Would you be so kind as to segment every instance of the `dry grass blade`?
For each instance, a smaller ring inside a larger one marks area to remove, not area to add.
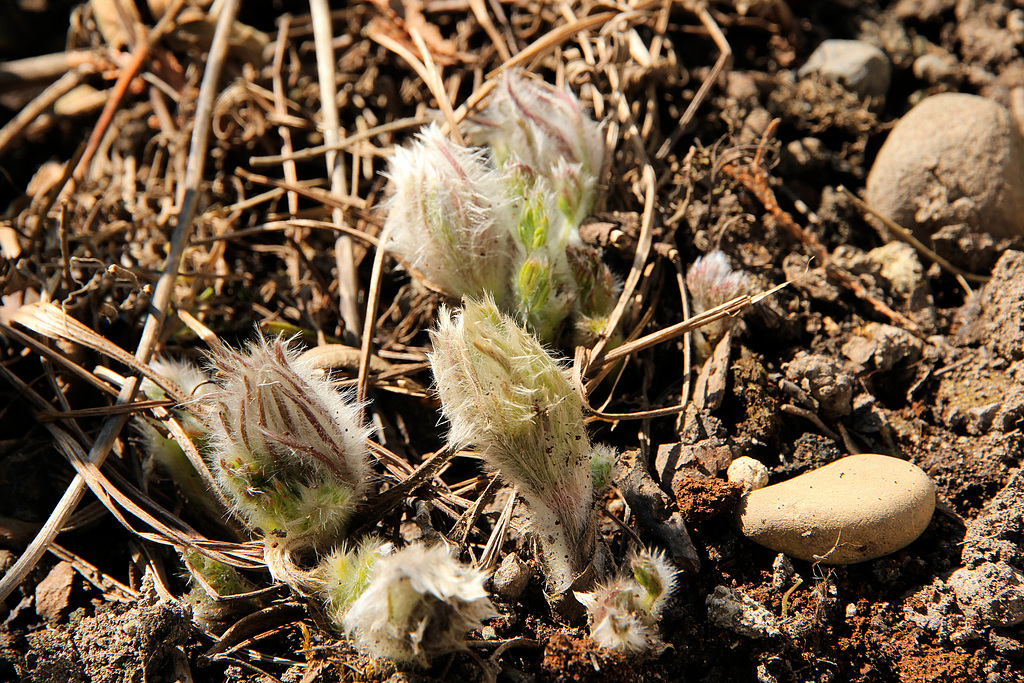
[[[850,191],[845,186],[841,185],[836,189],[854,203],[860,210],[877,218],[890,230],[894,232],[901,240],[908,243],[925,256],[956,276],[968,281],[980,284],[985,284],[991,279],[990,277],[967,272],[954,265],[919,240],[908,230],[877,211]]]
[[[333,145],[322,145],[308,148],[295,152],[249,158],[249,165],[254,167],[269,166],[275,166],[284,162],[308,160],[325,154],[330,151],[344,151],[353,146],[371,139],[377,136],[414,128],[419,128],[430,123],[432,119],[425,117],[409,117],[377,126],[348,135],[344,139]]]
[[[618,10],[613,12],[605,12],[584,18],[558,27],[550,31],[516,55],[488,74],[487,79],[493,79],[504,71],[522,65],[530,60],[544,56],[561,45],[569,38],[577,33],[601,26],[622,15]]]
[[[389,489],[377,497],[370,508],[364,512],[357,514],[357,519],[353,521],[352,526],[354,530],[353,535],[358,534],[380,521],[385,514],[399,505],[419,487],[429,483],[456,454],[456,450],[448,445],[427,458],[419,467],[403,481]]]
[[[46,111],[51,108],[56,101],[80,83],[82,74],[76,69],[70,71],[48,87],[0,129],[0,157],[4,153],[26,128],[30,124]]]
[[[341,128],[338,110],[332,24],[327,0],[310,0],[311,19],[313,27],[322,117],[322,132],[327,146],[336,146],[339,141]],[[347,337],[358,344],[361,335],[360,310],[358,305],[359,287],[353,244],[350,236],[343,234],[337,238],[335,247],[338,270],[340,309]],[[340,153],[328,150],[325,159],[331,186],[331,193],[337,195],[348,195],[345,177],[345,170]],[[340,227],[344,222],[344,209],[336,206],[333,212],[333,222]]]
[[[38,302],[20,307],[10,316],[9,321],[51,339],[72,342],[93,350],[124,365],[136,373],[146,377],[162,388],[176,403],[184,402],[188,398],[181,389],[155,372],[146,364],[141,363],[133,356],[67,314],[54,304],[47,302]]]
[[[617,347],[606,353],[600,358],[592,362],[592,365],[605,366],[613,363],[631,354],[677,337],[714,321],[734,316],[745,308],[755,304],[788,286],[793,281],[788,281],[752,296],[746,295],[738,297],[698,315]]]
[[[135,357],[140,364],[148,363],[172,296],[174,285],[194,215],[207,154],[213,103],[232,25],[237,14],[238,0],[225,0],[217,24],[207,66],[200,89],[180,211],[171,240],[171,246],[162,275],[156,286],[151,305],[154,312],[147,318]],[[24,579],[40,558],[80,501],[87,485],[82,476],[76,476],[39,533],[19,559],[0,581],[0,600],[5,599]],[[85,461],[96,468],[102,464],[127,420],[127,414],[107,418]],[[117,403],[122,404],[133,400],[139,382],[133,377],[128,380],[118,396]]]

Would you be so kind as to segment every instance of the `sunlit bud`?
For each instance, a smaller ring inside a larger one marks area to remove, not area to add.
[[[500,159],[515,158],[539,175],[553,178],[559,165],[578,165],[579,185],[594,184],[601,173],[605,154],[604,137],[600,125],[591,119],[574,95],[540,80],[528,77],[519,69],[505,72],[483,117],[485,126],[490,129],[485,133]]]
[[[296,360],[297,353],[283,340],[260,339],[241,352],[222,347],[210,356],[211,366],[216,370],[221,390],[204,398],[211,435],[211,459],[215,476],[240,517],[251,527],[262,532],[268,541],[289,549],[307,548],[335,535],[342,528],[369,487],[371,474],[366,443],[368,432],[359,422],[359,408],[331,386],[329,379]]]
[[[658,624],[675,584],[677,571],[664,557],[662,553],[644,549],[630,561],[631,576],[622,576],[587,593],[576,593],[576,597],[588,610],[592,638],[600,647],[629,652],[660,651],[663,645],[658,633]]]
[[[437,330],[432,334],[434,350],[430,357],[443,414],[452,427],[448,440],[458,444],[472,444],[491,467],[496,468],[509,483],[514,484],[531,507],[547,570],[549,595],[564,592],[576,577],[594,561],[596,546],[591,446],[584,427],[582,404],[563,370],[534,337],[507,316],[500,313],[491,300],[467,301],[462,312],[442,311]]]
[[[589,614],[591,637],[599,647],[622,652],[636,653],[648,650],[660,643],[656,633],[638,616],[636,606],[638,588],[634,582],[621,580],[617,580],[605,585],[600,585],[590,593],[576,592],[576,597],[586,608]]]
[[[483,620],[496,615],[483,584],[485,574],[456,560],[441,545],[430,547],[417,543],[373,562],[368,584],[344,615],[342,620],[345,630],[350,633],[357,648],[371,657],[402,663],[428,664],[434,657],[465,648],[465,636],[471,630],[480,628]]]
[[[687,286],[693,301],[694,314],[698,315],[740,296],[748,294],[753,290],[754,284],[750,275],[742,271],[732,269],[725,254],[717,249],[695,260],[686,277]],[[737,319],[729,317],[704,326],[700,329],[711,344],[717,341],[734,325]]]
[[[650,616],[652,623],[659,618],[664,610],[675,587],[678,571],[666,558],[663,552],[644,549],[629,562],[635,581],[640,588],[639,597],[639,607]]]
[[[316,577],[320,585],[319,592],[326,604],[327,616],[340,627],[344,616],[350,607],[366,589],[369,584],[374,564],[392,549],[390,545],[374,537],[367,537],[356,548],[336,548],[322,559],[316,568]]]
[[[445,137],[437,126],[432,125],[421,132],[410,146],[396,149],[389,165],[389,178],[386,227],[391,231],[387,248],[397,254],[434,284],[453,297],[492,295],[500,302],[506,300],[510,270],[512,219],[506,192],[506,176],[491,167],[480,151],[457,145]]]

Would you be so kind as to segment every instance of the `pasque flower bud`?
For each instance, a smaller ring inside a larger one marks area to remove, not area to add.
[[[392,554],[376,558],[369,570],[369,580],[361,594],[341,617],[345,630],[350,633],[357,648],[372,657],[402,663],[426,664],[436,656],[463,649],[466,632],[481,627],[482,621],[497,614],[483,586],[484,573],[458,561],[441,545],[429,547],[418,542]]]
[[[207,409],[205,417],[210,432],[212,469],[235,511],[248,525],[264,534],[266,542],[291,550],[312,547],[338,534],[369,487],[371,473],[365,441],[369,431],[360,424],[358,407],[331,386],[329,380],[296,360],[297,353],[285,341],[260,339],[241,352],[223,347],[212,353],[210,361],[218,376],[220,390],[203,398]]]
[[[662,553],[644,549],[630,560],[629,568],[630,574],[598,586],[592,592],[577,592],[576,596],[589,612],[592,639],[601,647],[626,652],[660,651],[663,645],[660,639],[657,626],[674,588],[678,572],[665,558]]]
[[[555,188],[566,214],[574,218],[574,226],[592,210],[596,197],[596,188],[605,158],[604,137],[599,124],[592,120],[572,93],[526,76],[522,71],[510,70],[503,75],[490,104],[481,118],[481,133],[495,151],[501,164],[523,164],[531,173],[546,179]]]
[[[391,235],[387,248],[400,256],[429,280],[453,297],[491,295],[501,303],[507,300],[511,267],[512,220],[505,185],[505,174],[491,167],[481,151],[459,146],[447,139],[436,126],[432,125],[421,132],[410,146],[396,150],[389,166],[389,194],[386,223]]]
[[[534,337],[507,316],[499,312],[492,301],[467,301],[459,314],[443,309],[433,340],[431,360],[443,414],[451,424],[450,442],[474,445],[488,465],[498,470],[509,483],[516,485],[535,515],[534,529],[540,539],[547,571],[549,596],[564,593],[578,576],[600,562],[596,535],[594,479],[604,482],[609,467],[603,450],[595,468],[594,455],[583,422],[582,404],[563,370]]]
[[[686,276],[687,287],[693,300],[694,315],[698,315],[740,296],[748,294],[753,290],[754,284],[751,276],[743,271],[732,269],[725,254],[718,250],[714,250],[694,261]],[[735,325],[737,318],[726,318],[703,326],[701,331],[711,345]]]

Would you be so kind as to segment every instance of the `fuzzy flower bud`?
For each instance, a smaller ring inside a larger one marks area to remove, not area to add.
[[[500,164],[516,163],[524,165],[534,174],[547,179],[557,188],[566,215],[582,220],[592,209],[596,199],[596,189],[605,156],[604,141],[600,125],[591,119],[573,94],[514,70],[505,73],[483,118],[483,136],[494,149]]]
[[[391,550],[392,546],[374,537],[367,537],[355,549],[337,548],[322,559],[316,570],[316,575],[320,585],[320,594],[326,604],[327,616],[338,626],[342,625],[344,616],[350,607],[366,589],[369,584],[374,564]]]
[[[591,638],[601,647],[624,652],[657,652],[664,648],[656,627],[674,589],[677,573],[662,553],[644,550],[630,560],[631,576],[622,576],[587,593],[575,593],[577,599],[587,608],[591,625]]]
[[[519,490],[533,511],[547,569],[549,596],[565,592],[577,576],[593,565],[597,548],[592,469],[593,453],[584,426],[581,402],[561,367],[531,334],[497,310],[492,300],[480,302],[467,301],[460,315],[443,310],[433,340],[432,364],[443,413],[451,425],[450,442],[475,445],[486,462]]]
[[[154,469],[159,469],[173,480],[189,501],[211,519],[221,519],[223,512],[216,504],[206,484],[175,439],[165,435],[155,420],[139,416],[136,425],[142,437],[142,443],[145,456],[143,467],[147,481]],[[209,434],[208,429],[196,415],[192,402],[218,389],[209,376],[188,362],[165,359],[154,359],[149,366],[169,384],[175,387],[175,395],[188,397],[189,403],[169,410],[198,449],[205,449]],[[142,380],[141,389],[144,395],[151,400],[165,400],[169,398],[163,388],[147,378]]]
[[[714,250],[696,260],[686,275],[687,287],[691,295],[695,314],[698,315],[740,296],[748,294],[753,290],[754,284],[752,278],[746,272],[732,269],[725,254],[718,250]],[[701,330],[710,343],[714,343],[736,324],[736,318],[726,318],[703,326]]]
[[[640,652],[648,650],[660,642],[656,632],[651,629],[638,614],[637,606],[638,598],[638,587],[634,581],[618,579],[607,584],[598,586],[594,591],[587,593],[576,593],[576,597],[586,607],[590,617],[591,627],[591,637],[599,647],[624,652]]]
[[[241,352],[223,347],[211,355],[211,364],[219,375],[221,390],[204,399],[209,410],[206,418],[211,434],[212,468],[221,487],[235,507],[235,512],[250,526],[289,550],[309,547],[335,535],[341,529],[368,488],[371,474],[365,442],[369,432],[358,421],[358,408],[332,387],[329,380],[296,360],[297,352],[280,339],[268,340],[262,338]]]
[[[641,610],[655,621],[661,616],[675,587],[678,571],[669,563],[663,552],[645,549],[630,560],[630,566],[635,582],[640,587],[639,598],[639,606]]]
[[[483,584],[485,574],[452,558],[442,546],[427,547],[422,544],[414,544],[393,554],[376,559],[371,568],[368,585],[345,613],[342,622],[359,650],[375,658],[424,665],[437,656],[465,648],[464,639],[467,632],[480,627],[483,620],[496,615]]]
[[[396,149],[389,167],[389,192],[387,226],[392,232],[387,248],[400,256],[432,282],[453,297],[492,295],[501,303],[506,299],[510,269],[512,221],[506,195],[504,174],[493,169],[480,151],[459,146],[444,137],[437,126],[431,125],[418,135],[416,141],[408,147]]]

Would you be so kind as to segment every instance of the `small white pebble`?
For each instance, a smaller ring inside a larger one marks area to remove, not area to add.
[[[732,461],[727,470],[727,478],[729,482],[741,484],[744,488],[745,493],[762,488],[767,485],[769,477],[767,467],[759,461],[750,457],[742,456]]]

